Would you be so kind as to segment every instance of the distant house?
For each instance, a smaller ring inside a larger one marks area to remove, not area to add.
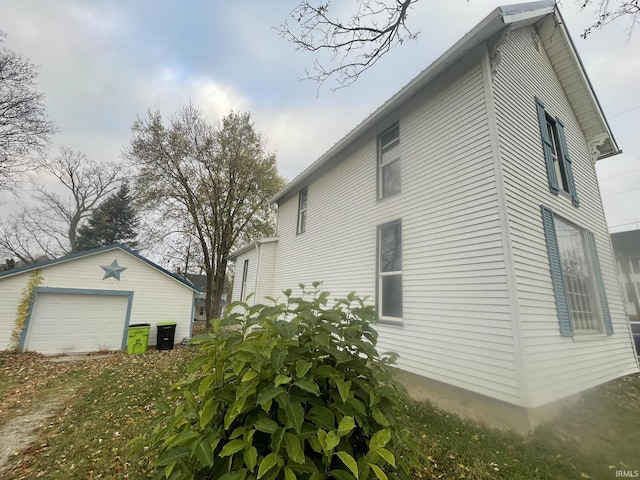
[[[143,323],[150,324],[149,345],[156,345],[156,323],[163,321],[176,321],[175,342],[191,335],[193,317],[194,295],[198,290],[193,284],[171,273],[123,245],[116,244],[6,271],[0,274],[0,350],[12,348],[12,335],[17,326],[18,306],[29,281],[38,273],[42,279],[34,288],[30,306],[16,346],[21,350],[35,351],[47,354],[58,354],[125,349],[127,340],[128,325]]]
[[[206,302],[207,280],[207,276],[202,274],[194,274],[189,273],[185,274],[179,274],[184,278],[196,286],[199,290],[195,297],[194,320],[199,321],[206,321]],[[225,290],[221,297],[220,308],[223,310],[227,302],[227,293]]]
[[[206,309],[205,311],[206,303],[207,279],[206,275],[196,274],[187,274],[181,275],[196,286],[200,292],[196,294],[194,306],[194,320],[199,321],[206,321]]]
[[[414,396],[426,395],[444,407],[496,424],[528,429],[577,393],[638,369],[616,273],[593,162],[620,152],[555,2],[546,0],[497,8],[457,43],[296,178],[272,200],[278,205],[277,236],[244,247],[230,256],[236,263],[233,301],[255,293],[250,301],[266,302],[265,295],[280,297],[282,289],[319,280],[336,298],[352,291],[369,296],[379,313],[379,348],[399,352],[399,363]]]
[[[639,305],[640,297],[640,230],[619,232],[611,234],[611,240],[614,253],[618,268],[618,277],[626,304],[626,308],[629,319],[634,322],[638,322],[640,311]]]

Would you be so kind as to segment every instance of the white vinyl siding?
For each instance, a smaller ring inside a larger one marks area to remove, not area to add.
[[[583,134],[544,49],[540,53],[534,48],[532,39],[537,33],[532,27],[510,32],[500,48],[501,60],[493,82],[501,157],[506,195],[509,234],[511,241],[523,343],[523,356],[528,395],[525,406],[534,407],[581,391],[603,382],[636,370],[617,281],[608,234],[594,168]],[[559,215],[593,232],[599,255],[601,270],[614,332],[613,336],[597,335],[586,341],[578,341],[560,334],[540,209],[543,204]],[[534,99],[543,96],[546,108],[563,120],[568,148],[571,154],[574,180],[580,196],[580,207],[575,209],[569,196],[550,194],[546,164],[540,144],[540,130]],[[551,48],[550,56],[562,51]],[[553,25],[543,27],[552,29]]]
[[[252,305],[256,303],[256,280],[258,261],[258,253],[257,248],[252,248],[238,257],[235,261],[236,268],[234,277],[234,281],[232,295],[232,301],[248,301]],[[247,267],[245,276],[245,264]],[[249,295],[252,295],[249,299]]]
[[[273,296],[273,281],[277,250],[277,238],[271,238],[251,245],[251,247],[234,259],[236,267],[232,297],[232,301],[247,301],[250,305],[270,303],[271,302],[264,297]],[[246,274],[244,276],[244,266],[247,265]],[[249,294],[253,294],[251,298],[247,300]]]
[[[280,203],[278,213],[278,258],[275,275],[274,295],[287,287],[297,292],[298,283],[324,282],[322,288],[331,292],[331,298],[342,297],[353,291],[375,303],[377,271],[377,226],[402,219],[402,324],[396,325],[378,324],[380,351],[400,352],[399,366],[408,371],[513,403],[520,401],[505,271],[505,266],[483,80],[479,58],[476,54],[458,62],[452,75],[438,80],[404,111],[395,113],[401,131],[402,193],[378,202],[376,165],[380,129],[370,131],[349,156],[308,186],[313,195],[313,219],[304,235],[295,236],[298,198],[294,195]],[[346,205],[353,214],[344,214]]]

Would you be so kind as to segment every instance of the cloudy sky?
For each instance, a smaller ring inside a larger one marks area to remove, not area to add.
[[[421,32],[417,40],[398,47],[350,87],[333,92],[330,87],[298,80],[313,63],[314,57],[297,51],[274,30],[297,4],[296,0],[194,0],[186,2],[163,0],[55,0],[1,0],[0,5],[0,27],[7,35],[4,45],[30,59],[39,67],[39,85],[45,94],[47,112],[59,130],[53,139],[52,154],[61,145],[79,150],[98,160],[118,159],[129,140],[131,123],[149,109],[161,111],[166,117],[191,100],[214,123],[231,110],[250,111],[258,131],[264,133],[269,150],[277,152],[281,174],[292,179],[492,11],[501,3],[495,0],[422,0],[410,11],[409,26]],[[598,163],[597,170],[610,231],[640,229],[640,30],[629,37],[627,22],[615,23],[583,40],[578,35],[593,20],[593,12],[580,12],[578,0],[562,0],[561,9],[617,141],[625,153]],[[342,0],[343,9],[356,3]]]

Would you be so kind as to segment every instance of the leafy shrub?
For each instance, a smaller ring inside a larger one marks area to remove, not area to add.
[[[156,478],[181,479],[185,478],[233,480],[240,479],[290,480],[299,479],[410,479],[410,459],[415,460],[404,425],[407,419],[406,392],[393,378],[395,355],[379,355],[375,349],[377,334],[371,325],[376,319],[375,309],[353,294],[327,308],[329,293],[318,291],[319,283],[314,283],[314,290],[306,293],[302,284],[302,297],[293,297],[290,290],[285,291],[286,302],[271,306],[234,303],[222,318],[213,322],[214,333],[193,338],[193,343],[200,344],[203,354],[192,361],[189,367],[190,377],[174,386],[178,399],[172,408],[166,403],[157,405],[164,412],[150,437],[152,448],[157,451]]]

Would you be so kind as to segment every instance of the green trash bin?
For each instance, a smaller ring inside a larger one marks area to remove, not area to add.
[[[150,324],[130,324],[128,330],[127,353],[130,354],[140,354],[146,352],[148,348],[148,337],[150,328]]]

